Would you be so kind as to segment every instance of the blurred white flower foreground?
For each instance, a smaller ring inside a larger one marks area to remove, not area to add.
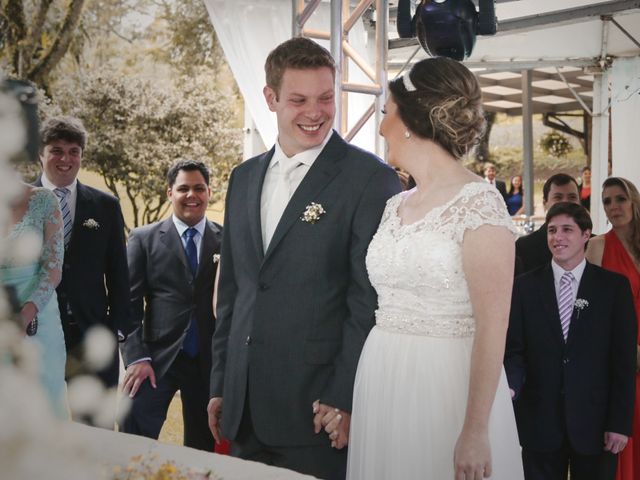
[[[72,432],[72,423],[59,421],[55,418],[37,378],[36,352],[23,341],[23,334],[11,320],[9,306],[4,290],[0,288],[0,386],[0,478],[15,480],[55,479],[80,480],[104,478],[109,475],[94,451]],[[16,252],[4,241],[10,217],[8,205],[10,200],[20,189],[14,170],[8,163],[9,158],[24,147],[25,135],[21,120],[21,111],[18,102],[10,95],[0,91],[0,259],[13,258],[24,255],[24,250]]]

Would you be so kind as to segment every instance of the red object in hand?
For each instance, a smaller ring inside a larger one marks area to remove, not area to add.
[[[214,444],[214,452],[218,454],[227,455],[229,455],[230,451],[230,442],[227,440],[223,440],[222,443],[218,444]]]

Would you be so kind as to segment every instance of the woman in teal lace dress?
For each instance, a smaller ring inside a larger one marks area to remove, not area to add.
[[[64,249],[61,213],[57,199],[53,193],[48,190],[24,185],[24,193],[11,207],[13,221],[8,233],[9,256],[5,256],[0,265],[0,278],[3,284],[14,286],[21,307],[21,316],[25,333],[33,320],[37,317],[37,330],[34,336],[25,337],[25,341],[35,343],[39,353],[39,371],[41,382],[57,416],[63,418],[69,418],[66,395],[65,370],[66,356],[64,338],[58,307],[55,289],[60,281]]]

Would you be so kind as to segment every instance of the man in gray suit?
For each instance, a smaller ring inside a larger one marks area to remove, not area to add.
[[[205,216],[210,194],[208,169],[202,162],[183,160],[174,164],[168,171],[168,196],[173,208],[173,215],[166,220],[132,230],[127,247],[131,289],[131,304],[134,324],[138,326],[123,344],[122,353],[126,369],[123,389],[132,399],[132,407],[122,426],[122,431],[157,439],[165,419],[169,405],[176,391],[180,389],[183,408],[184,432],[184,445],[212,452],[214,443],[208,427],[206,410],[208,398],[211,363],[211,340],[214,328],[214,317],[212,305],[213,281],[215,277],[222,233],[221,226],[207,220]]]
[[[232,172],[227,195],[217,310],[218,321],[214,338],[208,422],[217,441],[223,436],[231,440],[234,455],[325,478],[344,476],[349,420],[356,367],[365,338],[373,325],[377,299],[366,272],[365,257],[370,240],[377,228],[387,199],[401,189],[396,173],[372,155],[347,144],[332,128],[335,111],[334,96],[335,65],[328,51],[307,38],[293,38],[280,45],[267,57],[265,99],[277,118],[279,138],[273,149],[241,164]]]

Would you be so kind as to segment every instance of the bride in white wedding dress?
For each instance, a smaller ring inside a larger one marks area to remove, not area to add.
[[[389,163],[410,173],[418,187],[391,198],[367,253],[367,269],[380,301],[375,324],[363,349],[356,376],[351,426],[347,476],[349,480],[401,479],[450,480],[478,480],[482,478],[518,480],[523,478],[520,449],[508,385],[502,366],[514,268],[514,229],[502,198],[495,188],[464,168],[459,160],[475,146],[484,128],[480,89],[474,76],[462,64],[446,58],[430,58],[417,63],[408,74],[389,83],[390,93],[380,131],[387,141]]]

